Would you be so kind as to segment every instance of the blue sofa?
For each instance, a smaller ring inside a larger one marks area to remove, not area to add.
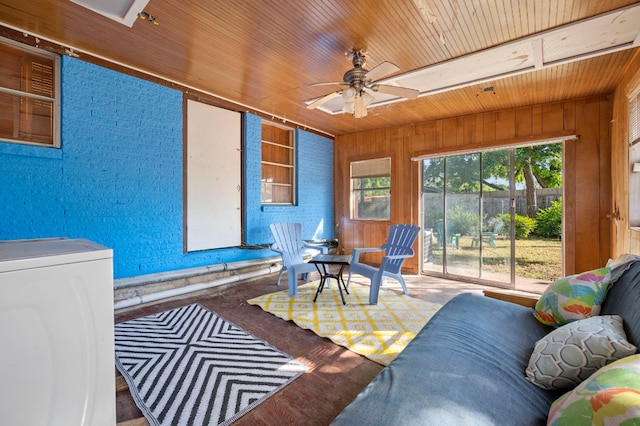
[[[467,293],[457,296],[441,308],[400,355],[376,377],[334,421],[333,425],[479,425],[534,425],[545,424],[552,402],[562,395],[563,391],[547,391],[525,380],[525,373],[535,342],[551,331],[551,327],[543,325],[534,318],[533,309],[501,300]],[[640,348],[640,261],[636,261],[613,283],[602,306],[601,315],[617,314],[623,317],[627,340]]]

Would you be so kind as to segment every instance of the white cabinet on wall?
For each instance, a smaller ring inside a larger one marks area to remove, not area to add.
[[[114,425],[116,420],[115,405],[113,274],[112,250],[87,240],[59,239],[0,241],[0,341],[2,346],[0,368],[0,425]]]

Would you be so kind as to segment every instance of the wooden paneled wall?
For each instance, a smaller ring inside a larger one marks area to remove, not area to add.
[[[564,254],[566,274],[588,270],[605,264],[611,254],[611,220],[607,217],[611,212],[611,163],[609,129],[612,108],[609,97],[593,97],[461,117],[451,118],[338,136],[335,140],[334,153],[336,234],[339,239],[341,253],[350,253],[354,247],[375,247],[384,243],[389,225],[393,223],[411,223],[422,225],[419,216],[420,189],[419,184],[419,162],[411,159],[419,156],[481,149],[578,135],[579,139],[565,141],[564,169],[565,247]],[[382,157],[390,156],[392,160],[391,221],[355,221],[350,219],[349,165],[352,161]],[[419,273],[418,256],[405,263],[405,272]],[[381,256],[370,256],[366,261],[379,262]],[[420,246],[416,243],[416,253]]]
[[[640,85],[640,49],[624,74],[614,93],[613,104],[613,117],[611,129],[612,147],[612,207],[615,219],[612,223],[612,254],[616,256],[626,253],[640,254],[640,231],[629,228],[629,203],[635,203],[636,208],[640,208],[640,186],[637,185],[639,177],[634,173],[635,185],[629,185],[630,179],[629,138],[629,102],[628,95]],[[638,162],[640,158],[634,158],[633,161]]]

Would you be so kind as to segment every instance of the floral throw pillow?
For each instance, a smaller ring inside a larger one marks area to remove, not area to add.
[[[603,367],[571,391],[563,395],[552,404],[547,421],[547,425],[554,426],[598,425],[635,425],[640,423],[640,355],[632,355]]]
[[[549,285],[535,305],[535,317],[543,324],[554,326],[560,326],[570,322],[598,315],[600,311],[601,305],[605,298],[611,275],[611,270],[608,266],[598,269],[562,278]]]

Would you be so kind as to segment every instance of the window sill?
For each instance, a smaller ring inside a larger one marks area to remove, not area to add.
[[[264,212],[269,211],[284,211],[298,206],[291,204],[271,204],[269,205],[261,205],[260,210]]]
[[[58,159],[62,159],[62,151],[60,148],[13,143],[0,141],[0,154],[19,156]]]

